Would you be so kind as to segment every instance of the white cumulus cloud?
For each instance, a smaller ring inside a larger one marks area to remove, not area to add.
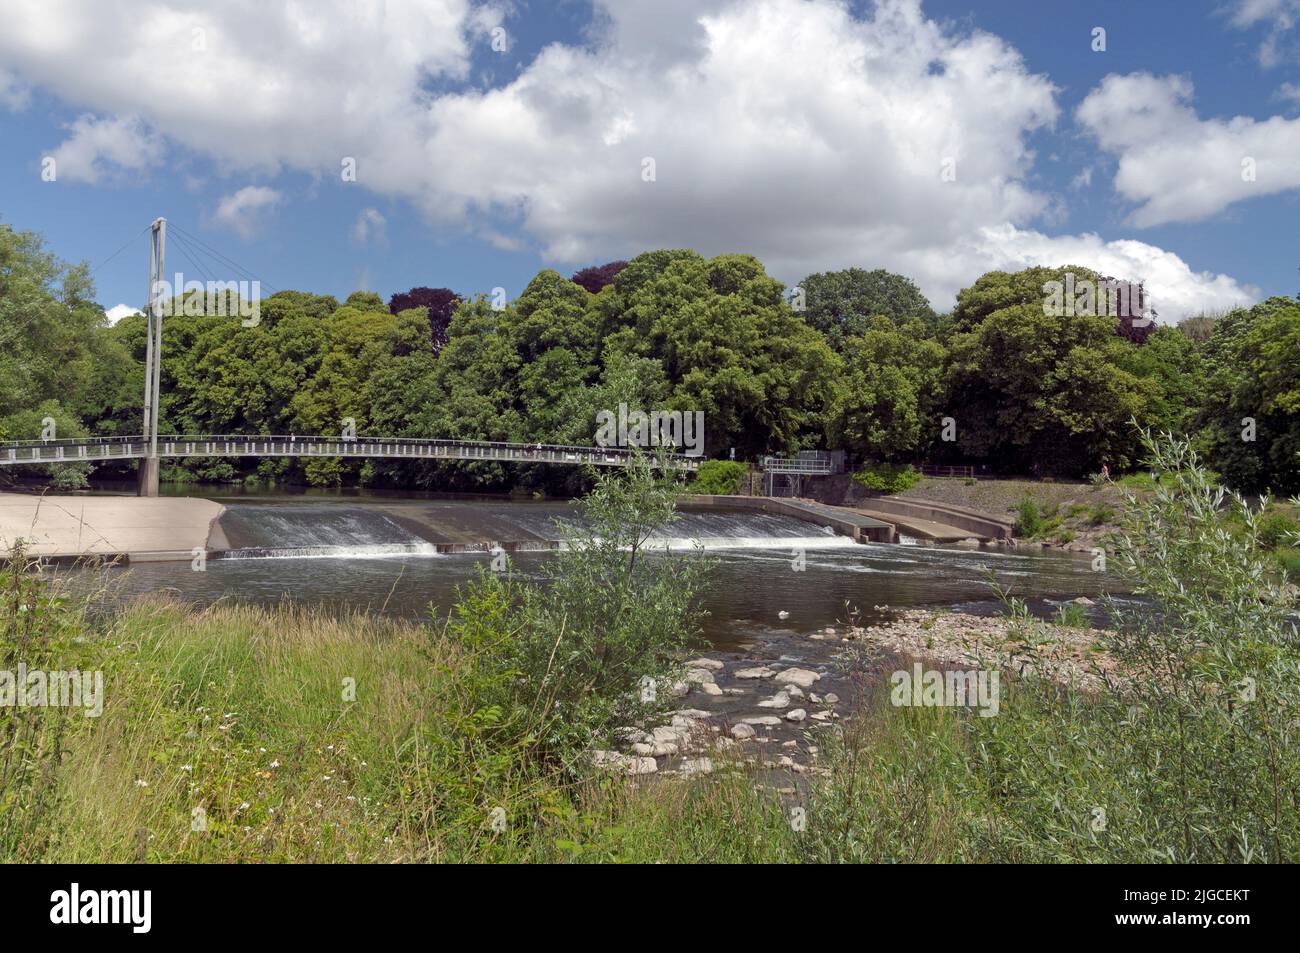
[[[245,239],[252,239],[264,227],[268,214],[282,203],[283,197],[279,191],[265,186],[248,186],[221,198],[214,214],[215,221],[220,225],[230,229]]]
[[[55,160],[57,177],[62,180],[96,183],[128,173],[139,173],[161,163],[164,142],[137,116],[99,118],[84,114],[70,125],[70,136],[50,153]]]
[[[110,325],[115,324],[123,318],[131,315],[143,313],[138,308],[122,303],[105,310],[105,315]]]
[[[154,0],[145,16],[127,0],[12,0],[0,42],[0,60],[20,78],[101,115],[138,116],[174,144],[215,160],[219,173],[269,176],[281,169],[337,178],[343,157],[356,158],[356,187],[411,203],[436,225],[464,229],[499,247],[533,247],[555,264],[586,264],[660,247],[692,246],[704,253],[751,252],[791,284],[810,272],[848,266],[885,267],[911,275],[940,309],[984,270],[1030,259],[1067,264],[1086,251],[1153,274],[1112,271],[1119,277],[1166,283],[1164,299],[1188,304],[1244,293],[1229,276],[1197,274],[1173,254],[1150,245],[1046,233],[1064,205],[1036,176],[1031,137],[1058,122],[1057,89],[1047,76],[1032,72],[1013,45],[989,33],[930,20],[917,0],[881,0],[860,13],[843,0],[595,0],[595,21],[574,43],[550,43],[503,85],[483,89],[471,83],[470,51],[490,53],[491,29],[503,22],[502,7],[463,0],[391,0],[383,5],[320,0],[311,4]],[[246,235],[257,226],[243,223],[280,201],[265,187],[225,197],[216,219]],[[1117,184],[1154,216],[1186,213],[1140,174],[1125,171],[1126,152]],[[374,241],[377,222],[357,221],[352,237]],[[1166,112],[1183,125],[1190,110],[1176,98]],[[1262,148],[1259,179],[1279,174]],[[202,28],[203,51],[190,51],[196,26]]]
[[[1228,119],[1200,119],[1191,105],[1194,89],[1184,77],[1137,74],[1107,76],[1080,104],[1076,117],[1097,139],[1102,148],[1119,158],[1114,185],[1123,196],[1139,204],[1133,215],[1134,223],[1142,227],[1199,220],[1212,216],[1235,202],[1300,188],[1300,120],[1275,116],[1262,122],[1242,115]]]

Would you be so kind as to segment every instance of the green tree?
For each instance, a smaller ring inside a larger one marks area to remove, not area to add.
[[[1300,492],[1300,302],[1275,296],[1251,308],[1235,310],[1220,320],[1206,346],[1206,361],[1209,368],[1206,403],[1199,419],[1203,427],[1201,437],[1212,463],[1230,485],[1247,492],[1269,489],[1276,493]]]
[[[850,268],[844,270],[808,275],[798,286],[804,293],[806,309],[802,316],[812,326],[825,334],[829,342],[838,350],[848,336],[864,334],[875,316],[885,316],[897,324],[920,322],[927,332],[933,334],[939,319],[915,283],[904,276],[891,273],[882,269],[869,270]]]
[[[1129,349],[1140,346],[1117,336],[1115,317],[1073,313],[1052,306],[1044,285],[1073,273],[1076,282],[1099,280],[1095,273],[1075,265],[1056,269],[1034,268],[1015,273],[991,272],[959,293],[946,373],[947,393],[945,412],[957,422],[957,440],[950,451],[961,457],[988,460],[1002,470],[1035,470],[1052,474],[1076,476],[1097,470],[1103,463],[1118,471],[1136,463],[1139,447],[1130,419],[1144,424],[1154,418],[1153,405],[1160,392],[1156,382],[1127,370]]]
[[[941,401],[945,352],[941,344],[924,338],[924,327],[914,318],[898,324],[882,316],[867,321],[861,334],[851,334],[843,341],[842,352],[845,368],[835,400],[828,410],[828,435],[832,445],[840,446],[862,456],[891,461],[915,456],[938,428],[938,416],[935,412]]]

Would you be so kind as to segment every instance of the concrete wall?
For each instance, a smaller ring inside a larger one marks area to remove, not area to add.
[[[885,514],[908,516],[956,527],[978,536],[1005,539],[1011,538],[1014,522],[1010,519],[946,503],[884,495],[867,489],[852,479],[850,474],[808,478],[805,483],[805,492],[812,499],[834,506],[855,506],[873,510]]]
[[[793,516],[819,526],[829,526],[839,533],[860,542],[896,542],[895,528],[887,523],[847,511],[838,513],[824,506],[811,505],[797,500],[765,497],[711,495],[684,495],[680,502],[694,506],[724,510],[753,510]]]

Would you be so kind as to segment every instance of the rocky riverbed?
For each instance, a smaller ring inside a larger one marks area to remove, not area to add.
[[[682,702],[662,723],[620,728],[611,747],[593,752],[597,765],[632,775],[703,774],[728,766],[798,775],[819,773],[818,759],[823,746],[818,736],[871,701],[875,693],[888,690],[890,674],[920,660],[939,670],[1001,669],[1018,675],[1034,672],[1086,690],[1095,690],[1112,663],[1101,649],[1103,631],[1033,620],[1035,650],[1031,656],[1024,624],[1011,619],[926,609],[888,611],[886,620],[870,626],[828,627],[803,634],[744,642],[736,652],[702,654],[686,661],[683,681],[667,689]]]

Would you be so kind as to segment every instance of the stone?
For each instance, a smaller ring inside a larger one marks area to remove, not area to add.
[[[679,716],[689,719],[707,719],[712,717],[712,713],[705,710],[694,708],[682,708],[673,712],[673,716]]]
[[[810,717],[814,720],[820,721],[824,721],[833,717],[833,713],[829,711],[824,710],[812,713]]]
[[[684,676],[686,683],[693,684],[711,683],[715,680],[712,672],[706,669],[698,668],[691,668],[686,671]]]
[[[741,722],[732,726],[730,730],[732,737],[742,740],[755,737],[756,732],[752,725]]]
[[[807,717],[807,713],[805,709],[800,708],[796,708],[786,712],[785,716],[786,720],[793,722],[801,722]]]
[[[793,684],[804,689],[809,688],[815,682],[821,678],[820,674],[806,669],[796,668],[790,668],[780,672],[776,676],[776,681],[782,685]]]
[[[673,697],[684,697],[691,689],[691,684],[683,679],[672,684],[669,688],[669,694]]]
[[[824,703],[828,705],[833,705],[839,702],[839,697],[834,693],[827,693],[823,699]]]
[[[724,663],[718,660],[708,658],[704,657],[700,657],[686,662],[686,667],[693,669],[704,669],[714,671],[721,671],[724,667]]]
[[[657,772],[658,768],[657,762],[654,757],[632,757],[626,762],[625,769],[628,774],[635,775],[640,775],[653,773]]]
[[[784,708],[789,706],[790,702],[790,697],[786,692],[782,691],[770,697],[757,702],[758,707],[771,708]]]
[[[700,691],[707,695],[714,696],[720,696],[724,694],[724,690],[714,682],[713,681],[702,683],[697,686]]]
[[[681,773],[689,775],[700,774],[707,774],[713,771],[713,763],[711,759],[707,757],[701,757],[699,758],[683,760],[680,766]]]
[[[650,740],[651,735],[639,728],[630,726],[616,729],[614,733],[615,737],[625,744],[635,745]]]
[[[768,715],[766,716],[752,716],[741,719],[741,723],[750,725],[763,726],[775,726],[780,724],[780,718]]]
[[[833,627],[827,627],[823,630],[826,635],[835,635],[837,630]]]
[[[769,678],[776,674],[774,670],[764,666],[739,669],[735,673],[735,677],[739,679],[752,679]]]
[[[805,697],[804,692],[796,685],[786,685],[784,690],[791,699],[801,699]]]

